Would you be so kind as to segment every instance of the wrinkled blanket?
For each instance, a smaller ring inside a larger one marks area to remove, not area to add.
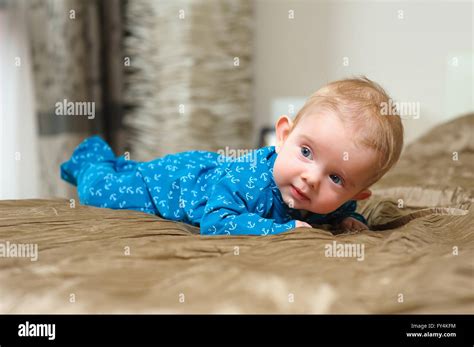
[[[359,204],[359,211],[367,217],[372,230],[356,234],[336,234],[325,227],[310,229],[300,228],[280,235],[256,237],[240,236],[200,236],[197,228],[134,211],[102,209],[71,203],[69,199],[21,200],[0,201],[0,245],[36,244],[38,248],[38,259],[34,261],[26,257],[0,256],[0,313],[11,313],[240,313],[474,313],[474,220],[473,216],[474,116],[469,115],[439,126],[405,149],[397,166],[373,187],[374,196]]]

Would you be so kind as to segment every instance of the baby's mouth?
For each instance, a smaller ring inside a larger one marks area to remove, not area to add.
[[[294,186],[292,185],[290,185],[290,191],[292,196],[297,200],[301,201],[305,201],[309,200],[308,196],[307,196],[300,190]]]

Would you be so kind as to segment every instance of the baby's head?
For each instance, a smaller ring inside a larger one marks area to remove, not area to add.
[[[372,194],[368,188],[376,182],[398,161],[403,145],[403,128],[400,116],[393,112],[389,115],[382,114],[382,105],[389,105],[389,97],[382,87],[366,78],[357,78],[333,82],[320,89],[310,97],[298,113],[293,121],[286,116],[280,117],[276,124],[276,150],[278,154],[274,166],[274,178],[285,202],[291,207],[321,214],[330,213],[349,200],[364,200]]]

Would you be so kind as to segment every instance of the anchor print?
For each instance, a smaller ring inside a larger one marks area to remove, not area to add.
[[[254,182],[257,180],[253,177],[249,177],[249,179],[246,185],[247,188],[251,189],[255,188]]]

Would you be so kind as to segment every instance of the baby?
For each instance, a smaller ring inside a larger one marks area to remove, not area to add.
[[[298,227],[311,227],[311,225],[332,224],[345,231],[368,229],[366,219],[356,212],[356,201],[366,199],[371,195],[370,186],[376,182],[398,161],[403,145],[403,127],[399,116],[394,111],[387,115],[382,114],[383,105],[389,105],[389,97],[379,85],[365,78],[355,78],[330,83],[312,95],[293,120],[282,115],[276,123],[276,146],[264,147],[239,158],[225,157],[213,152],[191,151],[170,155],[147,162],[138,162],[115,156],[110,147],[98,136],[89,137],[76,148],[70,160],[61,165],[61,178],[77,186],[79,199],[82,204],[115,209],[131,209],[157,215],[163,218],[199,226],[202,235],[266,235],[277,234]]]

